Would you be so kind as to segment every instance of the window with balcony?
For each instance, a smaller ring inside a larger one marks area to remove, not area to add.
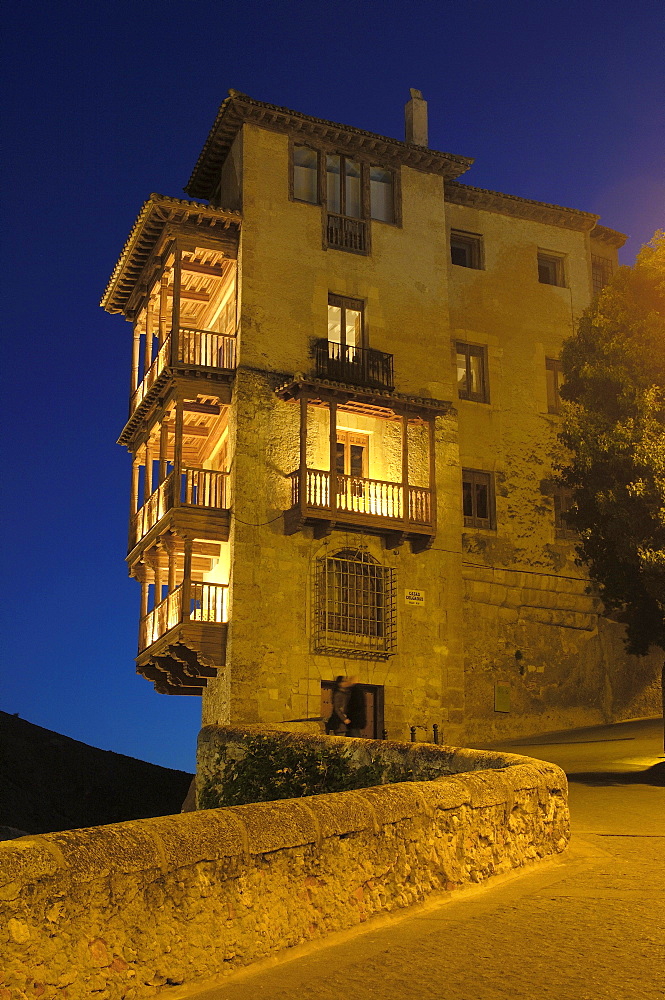
[[[462,469],[462,477],[464,526],[491,529],[496,528],[495,519],[493,478],[490,473],[474,470]]]
[[[562,370],[561,363],[558,359],[546,358],[545,362],[546,368],[547,403],[548,413],[555,414],[560,413],[561,403],[559,391],[562,381]]]
[[[455,265],[475,269],[483,269],[483,255],[482,236],[475,234],[453,230],[450,239],[451,262]]]
[[[390,656],[396,649],[395,570],[381,565],[370,554],[361,549],[344,549],[318,561],[316,576],[315,639],[316,648],[321,651],[342,652],[364,656]]]
[[[307,145],[296,144],[292,146],[291,162],[291,196],[295,200],[317,205],[324,200],[324,239],[326,246],[358,253],[369,253],[369,220],[394,224],[398,221],[398,188],[396,172],[379,164],[374,164],[340,153],[323,153]]]
[[[542,251],[538,251],[537,257],[538,279],[540,283],[564,287],[565,283],[564,262],[563,257]]]
[[[456,342],[456,361],[458,394],[460,399],[486,403],[489,403],[489,390],[487,366],[487,350],[486,346]]]

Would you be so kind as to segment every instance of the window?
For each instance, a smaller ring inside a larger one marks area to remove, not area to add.
[[[392,171],[378,166],[370,166],[369,170],[370,180],[370,214],[372,219],[389,223],[395,223],[394,179]]]
[[[560,412],[560,398],[559,391],[562,381],[562,372],[561,363],[558,359],[545,358],[546,371],[547,403],[548,413],[557,414]]]
[[[364,305],[362,301],[339,296],[331,293],[328,297],[328,339],[329,343],[340,345],[340,356],[348,360],[352,360],[355,353],[352,348],[362,348],[364,344]]]
[[[463,469],[462,473],[464,526],[491,529],[495,529],[493,478],[490,473],[473,470]]]
[[[315,616],[316,648],[321,651],[350,651],[360,655],[389,656],[396,648],[395,596],[395,570],[381,565],[364,550],[344,549],[334,555],[318,559]]]
[[[563,257],[539,251],[537,256],[538,272],[538,279],[540,283],[558,286],[565,286],[564,274]]]
[[[593,255],[591,256],[592,265],[592,292],[596,296],[610,280],[612,276],[613,270],[612,262],[608,259]]]
[[[451,260],[454,265],[476,269],[483,269],[482,250],[482,239],[480,235],[452,230],[450,240]]]
[[[573,503],[573,494],[571,489],[561,486],[555,486],[553,496],[555,528],[555,533],[557,537],[569,537],[575,534],[574,530],[569,523],[567,519],[567,515]]]
[[[293,195],[294,199],[314,204],[319,204],[318,183],[318,154],[317,150],[301,145],[295,145],[293,149]]]
[[[487,349],[483,346],[457,342],[456,347],[456,358],[458,393],[460,399],[489,403],[489,396],[487,372]]]

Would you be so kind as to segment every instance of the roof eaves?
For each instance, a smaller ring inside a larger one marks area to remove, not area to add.
[[[445,186],[445,197],[448,202],[530,219],[580,231],[589,232],[593,230],[599,219],[598,215],[571,208],[524,198],[517,196],[475,187],[454,181],[446,181]]]

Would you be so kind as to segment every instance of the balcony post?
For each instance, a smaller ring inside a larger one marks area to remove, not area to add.
[[[180,360],[179,352],[180,352],[179,343],[181,284],[182,271],[181,266],[181,253],[180,248],[176,245],[174,254],[173,273],[173,291],[171,325],[171,365],[176,366]]]
[[[160,563],[160,552],[161,546],[159,540],[155,544],[152,553],[152,562],[154,574],[154,606],[156,607],[162,602],[162,573]]]
[[[434,413],[428,422],[429,434],[429,475],[430,497],[430,513],[431,525],[435,530],[437,519],[436,486],[436,480],[435,449],[436,445],[435,436],[435,426],[436,418]]]
[[[184,535],[184,560],[182,590],[182,599],[181,618],[183,622],[189,621],[190,615],[191,574],[192,568],[192,555],[193,539],[188,535]]]
[[[330,457],[329,490],[328,504],[332,512],[337,510],[337,472],[336,468],[337,448],[336,413],[337,409],[336,402],[331,400],[329,404],[329,443]]]
[[[173,496],[173,506],[176,507],[180,505],[182,466],[183,438],[184,420],[184,401],[181,397],[176,400],[175,421],[175,432],[173,472],[174,479]]]
[[[163,543],[168,555],[168,570],[167,585],[169,596],[175,589],[176,560],[175,555],[175,544],[176,542],[174,534],[168,534],[164,536]]]
[[[130,388],[130,396],[132,398],[138,387],[139,380],[140,341],[141,335],[139,323],[135,317],[133,325],[133,339],[132,362],[132,366]]]
[[[141,588],[140,617],[141,621],[148,615],[148,590],[147,569],[145,564],[142,559],[133,570],[133,574],[140,584]]]
[[[152,492],[152,473],[151,454],[148,440],[146,440],[144,447],[144,472],[143,495],[143,500],[144,504],[147,502]]]
[[[409,481],[408,454],[408,415],[403,412],[402,420],[402,515],[405,525],[408,525],[410,512]]]
[[[300,439],[299,468],[299,492],[300,508],[303,518],[306,512],[308,502],[307,489],[308,484],[307,465],[307,430],[308,408],[308,399],[306,395],[300,397]]]
[[[158,321],[159,340],[160,346],[165,341],[167,334],[168,295],[168,287],[169,277],[168,272],[164,272],[161,277],[159,290]]]
[[[147,375],[152,362],[153,327],[154,313],[152,298],[149,298],[146,307],[145,341],[144,352],[144,375]]]
[[[132,463],[130,493],[129,526],[129,550],[136,544],[137,538],[136,523],[138,511],[139,466],[137,461],[136,456],[132,455]]]
[[[167,459],[168,437],[168,426],[163,415],[160,427],[159,450],[159,476],[158,481],[160,486],[166,477]]]

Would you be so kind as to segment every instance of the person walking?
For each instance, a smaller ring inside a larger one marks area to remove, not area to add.
[[[350,737],[360,737],[367,724],[367,720],[366,697],[364,687],[360,684],[357,675],[347,679],[347,692],[346,711],[349,721],[346,730],[346,735]]]
[[[348,683],[344,676],[340,675],[336,677],[332,691],[332,713],[326,724],[326,735],[345,735],[350,720],[347,714]]]

